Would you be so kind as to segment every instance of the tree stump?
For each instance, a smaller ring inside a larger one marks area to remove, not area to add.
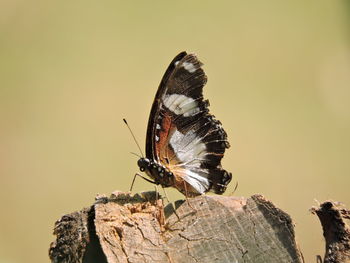
[[[337,202],[330,201],[326,201],[319,206],[311,209],[311,212],[318,215],[323,228],[323,234],[325,238],[326,244],[325,250],[324,263],[350,263],[350,228],[346,223],[350,218],[350,211],[345,208],[341,203]],[[317,261],[322,262],[320,256]]]
[[[249,198],[203,195],[183,201],[175,201],[175,208],[170,204],[164,208],[162,198],[155,192],[147,192],[131,196],[129,193],[115,192],[108,198],[104,196],[98,196],[94,205],[88,208],[64,216],[56,222],[54,233],[58,238],[51,245],[49,253],[52,262],[106,262],[110,263],[119,262],[168,262],[173,263],[184,262],[188,263],[237,262],[296,262],[303,262],[302,256],[296,244],[293,224],[289,215],[277,208],[269,201],[260,195],[255,195]]]

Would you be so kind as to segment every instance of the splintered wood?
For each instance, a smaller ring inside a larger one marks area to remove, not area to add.
[[[175,203],[175,211],[171,204],[164,208],[162,201],[156,192],[148,192],[132,196],[128,193],[116,192],[109,198],[102,196],[98,197],[95,204],[79,213],[83,219],[78,220],[79,214],[75,213],[64,217],[75,215],[75,220],[61,221],[56,222],[56,230],[57,240],[51,244],[50,255],[52,262],[106,262],[110,263],[119,262],[166,262],[207,263],[218,262],[222,263],[247,262],[269,262],[273,263],[294,262],[303,262],[301,253],[298,249],[296,244],[293,224],[289,216],[260,195],[255,195],[247,199],[236,197],[214,196],[204,195]]]

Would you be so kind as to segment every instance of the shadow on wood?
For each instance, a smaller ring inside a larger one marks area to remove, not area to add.
[[[147,192],[132,196],[128,193],[116,192],[108,198],[104,196],[97,197],[95,204],[88,208],[64,216],[56,222],[54,233],[58,237],[51,245],[49,253],[52,262],[168,262],[172,263],[183,262],[273,262],[303,262],[302,256],[296,245],[293,225],[290,217],[267,200],[262,195],[255,195],[247,199],[235,197],[202,195],[185,201],[179,201],[175,202],[176,214],[173,207],[169,205],[163,209],[163,203],[156,192]]]

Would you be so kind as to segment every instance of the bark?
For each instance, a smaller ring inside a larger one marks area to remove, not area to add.
[[[319,217],[323,229],[323,233],[326,243],[324,260],[323,263],[350,263],[350,229],[348,224],[347,224],[350,218],[350,211],[346,209],[343,205],[337,202],[330,201],[326,201],[318,207],[314,207],[311,211]],[[317,261],[322,262],[321,258],[319,256]]]

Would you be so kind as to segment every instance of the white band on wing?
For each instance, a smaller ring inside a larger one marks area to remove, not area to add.
[[[193,116],[197,114],[200,110],[198,106],[198,102],[192,98],[188,97],[184,95],[176,94],[172,94],[170,95],[166,95],[163,99],[163,103],[169,110],[178,115],[182,115],[185,117]]]

